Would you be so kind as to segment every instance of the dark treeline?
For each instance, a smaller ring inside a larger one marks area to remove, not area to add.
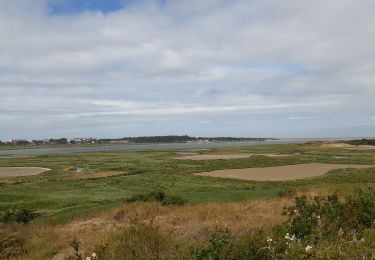
[[[268,139],[266,138],[246,138],[240,137],[242,138],[230,137],[191,137],[187,135],[180,135],[182,136],[174,135],[169,135],[167,136],[155,136],[133,137],[127,137],[123,138],[130,143],[163,143],[184,142],[188,142],[207,141],[211,142],[220,141],[263,141]]]
[[[345,142],[352,145],[375,145],[375,139],[362,139],[360,140],[352,140]]]

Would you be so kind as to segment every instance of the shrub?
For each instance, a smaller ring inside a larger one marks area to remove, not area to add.
[[[5,223],[15,222],[24,224],[28,224],[31,221],[40,216],[40,213],[36,212],[35,210],[29,209],[22,209],[18,210],[6,210],[0,214],[0,222]]]
[[[336,193],[325,197],[315,197],[311,200],[308,200],[305,196],[295,197],[295,206],[284,209],[284,213],[289,217],[288,230],[291,234],[294,234],[297,238],[302,239],[307,236],[318,235],[327,237],[328,236],[336,237],[338,230],[340,229],[357,233],[361,233],[365,228],[369,228],[373,226],[375,218],[375,199],[374,192],[370,190],[366,192],[362,191],[358,192],[356,196],[350,197],[342,201],[340,201]]]
[[[126,200],[128,201],[126,202],[144,201],[157,201],[162,202],[164,199],[166,195],[164,191],[152,191],[154,192],[145,193],[141,193],[134,195]]]
[[[209,242],[209,245],[205,248],[198,251],[196,257],[197,260],[202,260],[209,259],[216,260],[220,259],[220,255],[225,246],[229,243],[230,239],[230,235],[228,230],[223,230],[225,231],[218,231],[213,234]]]
[[[292,197],[296,195],[296,191],[294,189],[286,188],[284,189],[283,189],[278,192],[278,196],[281,197]]]
[[[164,205],[176,205],[178,206],[183,205],[187,202],[184,199],[178,196],[172,195],[168,195],[163,191],[152,191],[154,192],[146,193],[140,193],[135,195],[131,197],[126,200],[127,202],[144,201],[154,201],[161,202],[163,206]]]
[[[173,205],[180,206],[185,204],[186,202],[186,200],[178,196],[177,196],[170,195],[166,196],[162,202],[162,205]]]

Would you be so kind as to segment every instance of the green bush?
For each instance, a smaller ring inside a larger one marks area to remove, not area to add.
[[[162,205],[173,205],[180,206],[186,204],[186,200],[178,196],[169,195],[165,197],[162,202]]]
[[[0,222],[3,223],[17,222],[18,223],[27,224],[31,221],[40,216],[40,213],[39,213],[34,210],[30,209],[20,209],[18,210],[7,210],[3,211],[0,215]]]
[[[163,191],[152,191],[154,192],[146,193],[140,193],[135,195],[131,197],[126,200],[127,202],[144,201],[154,201],[161,202],[163,206],[164,205],[175,205],[180,206],[185,204],[186,200],[178,196],[172,195],[168,195]]]
[[[221,251],[225,248],[223,247],[227,246],[230,241],[230,235],[228,230],[223,230],[225,231],[218,231],[214,233],[211,237],[211,238],[207,247],[202,249],[197,252],[196,257],[197,260],[204,260],[208,259],[213,260],[219,260],[222,252]]]
[[[295,235],[297,238],[302,239],[308,236],[317,235],[318,231],[321,236],[330,237],[335,237],[339,229],[354,232],[361,233],[365,228],[369,228],[373,226],[375,218],[375,196],[374,191],[370,190],[365,192],[363,191],[358,192],[355,196],[348,197],[341,202],[336,194],[331,195],[324,197],[315,197],[311,200],[308,200],[305,196],[295,197],[295,206],[284,209],[284,214],[289,217],[288,226],[288,232]]]
[[[166,195],[164,191],[152,191],[154,192],[145,193],[141,193],[134,195],[126,200],[128,201],[126,202],[144,201],[155,201],[162,202],[164,199]]]

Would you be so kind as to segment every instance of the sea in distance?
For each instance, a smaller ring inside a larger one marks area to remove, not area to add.
[[[60,154],[76,153],[99,152],[124,151],[136,151],[159,150],[184,150],[205,149],[227,147],[240,147],[264,145],[285,144],[293,144],[304,143],[312,141],[318,141],[337,140],[335,139],[297,138],[291,138],[289,139],[285,139],[245,142],[199,142],[177,143],[160,143],[138,144],[114,145],[104,145],[82,146],[60,147],[27,148],[15,149],[8,149],[0,150],[0,156],[23,155],[37,155]]]

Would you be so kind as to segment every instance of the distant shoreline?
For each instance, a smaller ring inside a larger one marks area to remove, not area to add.
[[[35,155],[58,154],[76,153],[95,152],[127,151],[161,150],[187,150],[231,147],[242,147],[281,144],[300,144],[322,140],[323,141],[328,141],[334,139],[324,139],[292,138],[290,139],[267,140],[261,141],[250,141],[242,142],[238,141],[228,142],[190,142],[168,143],[151,143],[133,144],[135,143],[127,144],[106,144],[100,145],[96,144],[88,145],[51,145],[42,147],[38,146],[27,147],[29,146],[14,147],[10,146],[8,150],[4,147],[0,148],[0,159],[2,156],[17,155]]]

